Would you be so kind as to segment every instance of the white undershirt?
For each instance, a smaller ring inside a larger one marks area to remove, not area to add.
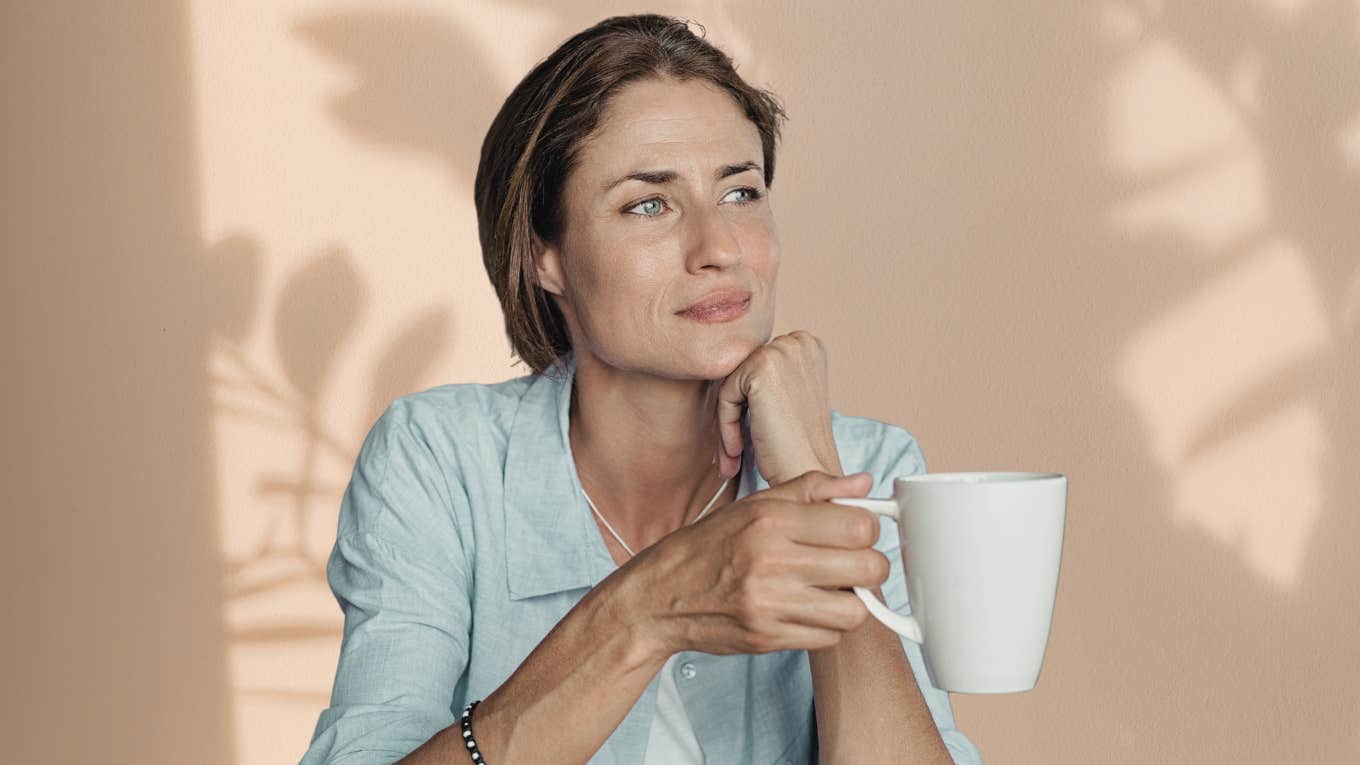
[[[675,669],[674,665],[679,655],[675,653],[665,662],[659,674],[659,686],[656,705],[656,712],[651,728],[643,765],[702,765],[704,761],[703,753],[681,701],[674,677]]]

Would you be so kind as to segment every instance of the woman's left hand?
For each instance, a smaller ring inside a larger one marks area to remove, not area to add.
[[[826,351],[820,339],[805,331],[797,330],[775,338],[757,349],[723,381],[718,394],[718,461],[723,478],[733,477],[738,471],[743,444],[743,405],[749,408],[751,437],[759,471],[771,486],[785,482],[813,469],[840,476],[841,466],[832,431],[829,402]]]

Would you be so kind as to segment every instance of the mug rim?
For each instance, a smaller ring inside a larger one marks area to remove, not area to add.
[[[931,472],[895,477],[893,482],[963,485],[992,484],[1065,480],[1066,476],[1060,473],[1017,471],[966,471],[962,472]]]

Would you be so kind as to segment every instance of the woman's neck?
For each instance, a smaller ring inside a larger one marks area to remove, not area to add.
[[[578,474],[592,501],[618,533],[636,549],[633,541],[649,543],[695,518],[723,483],[714,460],[718,446],[716,411],[717,382],[700,380],[670,380],[649,375],[620,372],[591,358],[579,358],[572,387],[569,436]],[[724,494],[735,497],[731,483]],[[720,497],[713,509],[725,501]]]

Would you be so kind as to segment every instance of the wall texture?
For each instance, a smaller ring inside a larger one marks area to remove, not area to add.
[[[1247,0],[1226,10],[1211,2],[782,3],[280,2],[259,5],[197,0],[179,4],[42,4],[4,12],[3,206],[5,395],[4,582],[7,753],[14,761],[264,763],[296,761],[330,692],[341,620],[322,573],[344,487],[362,436],[392,397],[441,383],[515,377],[493,292],[481,268],[470,188],[482,134],[510,87],[561,39],[609,14],[653,9],[698,19],[751,80],[780,93],[791,116],[772,198],[784,251],[777,333],[807,328],[829,344],[835,408],[900,424],[917,434],[933,470],[1050,469],[1070,475],[1069,519],[1054,629],[1039,687],[1023,695],[953,697],[960,724],[992,763],[1354,762],[1360,759],[1360,608],[1360,477],[1360,4],[1353,0]]]

